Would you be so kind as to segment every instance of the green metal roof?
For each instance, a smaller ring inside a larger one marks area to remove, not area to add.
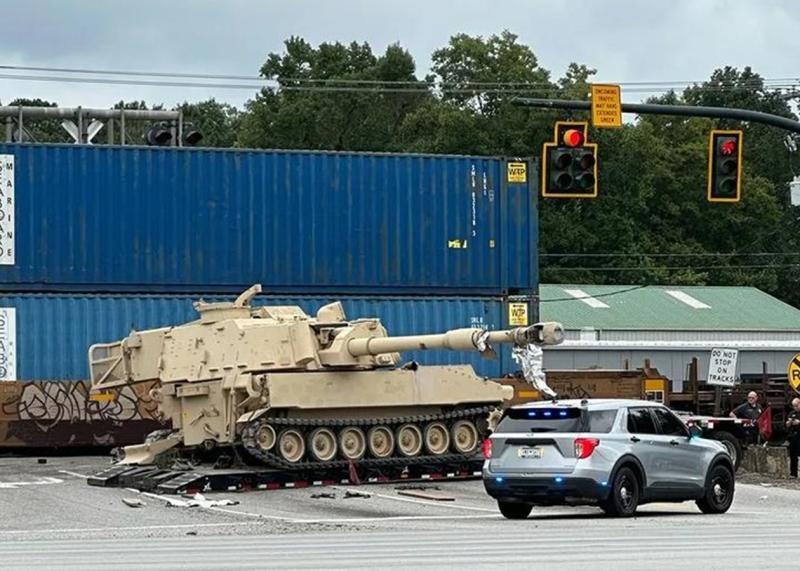
[[[754,287],[681,286],[571,285],[540,285],[541,319],[559,321],[568,329],[592,328],[599,329],[764,331],[775,330],[800,330],[800,311]],[[590,299],[575,299],[583,291]]]

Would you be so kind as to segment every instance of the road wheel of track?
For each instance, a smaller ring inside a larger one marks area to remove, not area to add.
[[[423,445],[423,436],[422,432],[418,426],[409,423],[399,427],[396,432],[397,449],[401,456],[409,457],[418,455],[422,449]]]
[[[372,456],[376,458],[383,458],[390,457],[394,451],[395,443],[395,439],[394,434],[391,429],[386,426],[380,425],[371,428],[368,432],[367,437],[369,451]]]
[[[697,500],[696,503],[700,510],[706,514],[718,514],[727,512],[733,502],[735,482],[733,473],[728,466],[721,464],[717,464],[710,471],[704,495],[701,499]]]
[[[309,449],[309,453],[316,461],[326,462],[334,459],[337,453],[337,440],[335,434],[331,429],[325,427],[321,427],[313,430],[307,438],[307,445]]]
[[[339,446],[342,457],[348,460],[358,460],[362,458],[366,451],[366,438],[363,431],[359,428],[355,427],[346,427],[339,433]]]
[[[259,448],[264,451],[269,451],[274,447],[277,439],[275,430],[270,424],[263,424],[257,429],[255,437],[256,443]]]
[[[431,454],[436,455],[440,455],[444,454],[448,451],[450,444],[450,434],[445,424],[438,422],[432,422],[427,425],[424,430],[424,441],[426,450]]]
[[[477,450],[479,443],[479,434],[477,429],[473,422],[465,420],[461,420],[454,423],[450,430],[453,448],[457,452],[463,454],[470,454]]]
[[[631,468],[623,465],[615,475],[612,482],[612,486],[609,497],[600,503],[600,507],[609,515],[620,517],[629,517],[634,515],[638,506],[640,499],[640,487],[638,478]]]
[[[529,504],[510,502],[498,501],[498,506],[501,513],[506,519],[526,519],[530,514],[532,510],[532,506]]]
[[[277,445],[280,456],[285,460],[291,463],[296,463],[302,460],[306,450],[305,441],[299,430],[292,428],[282,430],[279,435]]]

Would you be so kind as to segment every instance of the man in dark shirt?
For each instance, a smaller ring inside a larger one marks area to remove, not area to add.
[[[749,419],[755,421],[756,421],[763,411],[762,407],[758,403],[758,396],[756,392],[752,391],[747,396],[747,401],[734,409],[730,414],[731,418]]]
[[[741,404],[732,411],[729,416],[732,418],[748,419],[753,421],[753,425],[744,429],[748,442],[754,444],[758,442],[759,433],[756,422],[763,411],[763,409],[758,402],[758,394],[753,391],[748,393],[746,402]]]
[[[791,404],[793,409],[789,414],[787,418],[786,425],[789,437],[790,474],[794,477],[798,477],[798,457],[800,457],[800,398],[794,398]]]

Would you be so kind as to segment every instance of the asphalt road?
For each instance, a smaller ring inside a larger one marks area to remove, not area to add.
[[[0,568],[34,568],[127,569],[149,565],[160,569],[219,568],[371,568],[518,568],[540,565],[547,569],[611,568],[636,570],[648,565],[669,569],[730,569],[754,566],[771,569],[797,569],[800,558],[800,491],[740,484],[732,511],[722,516],[703,516],[693,504],[655,504],[642,507],[638,517],[626,520],[609,519],[592,507],[537,509],[527,521],[504,521],[478,481],[441,483],[431,493],[453,497],[455,501],[429,501],[399,496],[394,485],[302,489],[208,495],[212,499],[237,500],[239,505],[206,508],[168,507],[166,497],[144,496],[133,491],[87,487],[81,476],[104,466],[104,459],[85,458],[49,458],[47,464],[38,465],[35,458],[0,458]],[[145,504],[135,509],[125,504],[122,498],[139,499]],[[365,497],[345,497],[346,491],[361,491]],[[334,494],[333,498],[311,498],[319,493]]]

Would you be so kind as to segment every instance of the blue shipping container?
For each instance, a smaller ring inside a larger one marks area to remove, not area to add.
[[[259,281],[270,293],[291,295],[328,293],[428,295],[496,295],[533,292],[538,281],[536,177],[529,162],[480,157],[63,145],[1,144],[0,155],[14,155],[13,179],[15,198],[15,265],[0,265],[0,291],[150,293],[235,292]]]
[[[133,329],[146,329],[182,323],[198,318],[192,304],[197,296],[154,295],[150,296],[22,294],[0,296],[0,368],[16,369],[15,378],[0,374],[5,380],[80,380],[88,378],[87,351],[92,343],[120,340]],[[498,298],[475,298],[341,297],[348,318],[380,317],[391,335],[433,333],[463,327],[499,328],[503,326],[503,301]],[[481,359],[477,354],[447,351],[411,352],[403,354],[404,361],[416,360],[422,364],[446,364],[471,363],[481,375],[496,377],[513,370],[508,347],[497,347],[500,358],[496,360]],[[256,297],[255,304],[299,305],[312,316],[320,306],[335,298],[311,297],[288,298],[278,297]],[[9,330],[9,308],[14,308],[15,333]],[[233,298],[206,297],[207,302]]]

